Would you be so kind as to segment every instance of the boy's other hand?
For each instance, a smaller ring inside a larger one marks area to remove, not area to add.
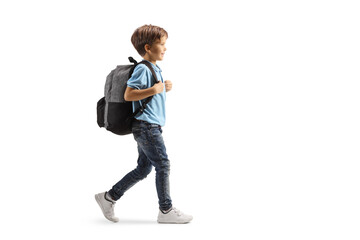
[[[165,82],[165,86],[166,92],[170,91],[172,88],[172,82],[170,80],[166,80]]]
[[[154,87],[155,94],[153,95],[163,92],[164,88],[164,82],[163,84],[160,80],[160,82],[154,84],[153,89]]]

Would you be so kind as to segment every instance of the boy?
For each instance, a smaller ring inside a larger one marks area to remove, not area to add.
[[[143,63],[136,66],[132,75],[128,82],[124,97],[126,101],[133,101],[133,110],[137,109],[147,97],[153,96],[143,113],[137,116],[133,123],[132,129],[134,137],[137,142],[139,155],[136,169],[130,172],[126,175],[107,192],[96,194],[95,197],[105,217],[111,221],[116,222],[120,219],[114,216],[114,206],[116,201],[130,188],[149,174],[154,166],[156,171],[156,185],[160,208],[157,221],[160,223],[187,223],[192,220],[192,216],[183,213],[172,206],[172,202],[169,190],[169,161],[162,136],[162,127],[165,123],[165,105],[166,93],[172,89],[172,83],[168,80],[164,82],[161,75],[161,69],[156,65],[156,61],[162,61],[166,49],[165,45],[168,35],[166,31],[159,27],[151,25],[145,25],[135,30],[131,38],[132,43],[140,55],[151,64],[160,82],[153,85],[154,80],[151,71]]]

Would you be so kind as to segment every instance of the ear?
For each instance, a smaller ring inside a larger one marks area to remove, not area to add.
[[[145,44],[145,46],[144,47],[146,52],[150,51],[151,47],[149,44]]]

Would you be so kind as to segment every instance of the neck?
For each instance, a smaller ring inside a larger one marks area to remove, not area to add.
[[[143,58],[148,61],[152,63],[156,66],[156,60],[151,59],[146,53],[146,56],[145,54]]]

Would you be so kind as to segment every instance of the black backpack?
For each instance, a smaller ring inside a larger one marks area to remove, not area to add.
[[[124,135],[132,133],[132,122],[137,114],[142,114],[147,104],[152,100],[152,96],[148,97],[138,109],[133,112],[132,103],[131,101],[125,101],[124,94],[127,87],[127,82],[133,72],[135,67],[139,64],[145,64],[150,69],[155,80],[154,84],[159,82],[153,68],[149,62],[144,60],[138,63],[131,57],[129,57],[129,61],[134,64],[130,65],[119,65],[113,70],[109,74],[106,79],[105,90],[105,96],[97,102],[97,122],[100,127],[104,127],[108,130],[118,135]]]

